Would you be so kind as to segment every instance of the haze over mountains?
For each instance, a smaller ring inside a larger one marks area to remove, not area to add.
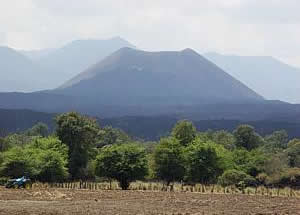
[[[47,68],[53,75],[54,87],[58,87],[66,81],[67,81],[94,64],[121,48],[126,47],[130,47],[134,48],[134,46],[129,43],[121,38],[116,37],[111,39],[105,40],[77,40],[70,43],[61,48],[55,50],[46,55],[41,57],[35,61],[37,64],[44,68]]]
[[[1,74],[0,83],[0,92],[23,91],[33,91],[43,89],[47,86],[47,80],[43,78],[43,75],[46,75],[44,70],[37,65],[25,56],[22,54],[10,48],[6,47],[0,47],[0,76]]]
[[[54,90],[26,94],[22,93],[0,93],[1,102],[0,107],[10,109],[14,108],[21,109],[30,109],[39,111],[56,112],[75,110],[100,116],[103,114],[109,116],[142,114],[149,115],[153,114],[176,113],[178,105],[189,106],[198,105],[236,103],[260,103],[264,101],[262,97],[238,81],[191,49],[187,49],[177,52],[147,52],[129,48],[122,48],[103,60],[76,76],[61,87]]]
[[[119,49],[125,47],[135,48],[136,47],[120,37],[116,37],[106,40],[77,40],[69,43],[61,48],[55,49],[48,49],[28,51],[17,51],[7,47],[0,47],[0,69],[2,76],[0,80],[0,92],[30,92],[56,88],[64,84],[78,74],[84,71]],[[251,57],[247,57],[228,55],[222,55],[215,53],[208,53],[203,56],[216,64],[226,72],[265,98],[272,100],[280,100],[295,103],[300,103],[300,83],[300,69],[287,65],[272,57],[261,57],[255,56]]]
[[[78,40],[70,43],[61,48],[55,49],[50,49],[27,51],[19,51],[6,47],[0,47],[0,71],[1,75],[0,82],[0,92],[30,92],[49,89],[54,89],[95,63],[114,52],[123,47],[135,47],[128,42],[118,37],[117,37],[105,40]]]
[[[293,103],[300,103],[300,69],[287,65],[272,57],[246,56],[224,55],[219,54],[215,53],[208,53],[203,55],[208,59],[213,62],[228,73],[245,84],[252,89],[267,99],[276,100],[280,100]]]

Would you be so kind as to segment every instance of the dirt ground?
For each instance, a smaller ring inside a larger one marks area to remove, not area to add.
[[[265,214],[289,214],[293,215],[300,214],[300,198],[275,197],[265,196],[255,196],[228,194],[229,195],[219,194],[210,194],[171,192],[137,191],[111,191],[99,190],[95,191],[85,190],[47,189],[21,190],[10,190],[0,187],[0,214],[10,215],[13,214],[31,215],[40,214],[46,215],[63,214],[70,214],[74,215],[81,214],[87,215],[94,214],[103,214],[107,215],[114,214],[194,214],[256,214],[262,215]]]

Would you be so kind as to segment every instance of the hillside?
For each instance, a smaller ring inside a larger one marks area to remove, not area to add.
[[[25,56],[21,54],[15,50],[7,47],[0,47],[0,71],[1,75],[0,82],[0,92],[13,92],[17,91],[28,92],[40,90],[47,86],[47,81],[43,77],[44,74],[42,69]]]
[[[122,129],[132,136],[145,139],[146,140],[156,140],[163,136],[168,135],[176,122],[180,119],[185,119],[185,117],[166,115],[161,115],[159,116],[137,116],[125,117],[103,118],[99,119],[100,126],[111,126]],[[273,118],[275,119],[253,121],[249,120],[248,121],[238,120],[192,120],[199,131],[206,131],[207,129],[218,130],[224,129],[225,130],[232,131],[240,124],[249,124],[254,126],[258,132],[262,135],[270,134],[274,131],[284,129],[288,132],[290,138],[299,137],[300,123],[296,121],[292,122],[284,121]],[[13,132],[19,132],[30,128],[38,122],[42,122],[48,125],[52,131],[54,128],[54,118],[56,114],[52,114],[28,110],[24,110],[0,109],[0,136]]]
[[[123,48],[88,69],[64,84],[61,88],[56,90],[55,93],[59,94],[75,96],[81,96],[96,101],[100,104],[111,105],[138,105],[153,104],[170,105],[216,103],[229,102],[229,103],[242,102],[252,102],[263,101],[262,97],[235,79],[191,49],[187,49],[177,52],[147,52],[129,48]]]
[[[29,110],[16,110],[0,109],[0,136],[3,134],[7,134],[12,132],[16,132],[23,131],[30,128],[34,125],[39,122],[42,122],[48,125],[51,130],[54,128],[54,120],[55,114],[51,114],[39,112],[37,112]]]
[[[242,56],[222,55],[215,53],[209,53],[204,55],[205,57],[213,62],[234,77],[244,83],[249,87],[267,99],[287,101],[293,103],[300,103],[300,69],[287,65],[272,57]]]

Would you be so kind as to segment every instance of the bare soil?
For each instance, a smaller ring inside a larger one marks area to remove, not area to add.
[[[36,189],[28,190],[6,189],[0,186],[0,214],[11,215],[11,214],[34,215],[40,215],[69,214],[76,215],[82,214],[86,215],[95,214],[103,214],[107,215],[114,214],[192,214],[253,214],[261,215],[268,214],[288,214],[293,215],[300,214],[300,199],[295,197],[289,197],[254,196],[237,194],[206,194],[182,192],[165,192],[143,191],[116,191],[94,190],[96,191],[84,190],[50,189]]]

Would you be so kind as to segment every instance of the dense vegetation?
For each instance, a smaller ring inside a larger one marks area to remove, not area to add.
[[[118,181],[122,189],[128,189],[132,181],[139,180],[162,180],[166,185],[170,185],[174,182],[213,184],[218,183],[224,186],[234,185],[239,187],[265,185],[270,186],[291,186],[295,187],[300,185],[300,139],[289,139],[288,135],[283,129],[261,137],[251,125],[239,125],[232,133],[224,130],[199,132],[192,123],[186,120],[178,121],[170,132],[170,135],[162,138],[157,142],[147,142],[129,136],[121,130],[110,127],[101,127],[96,120],[73,112],[59,115],[55,118],[56,126],[55,132],[51,133],[45,124],[39,123],[25,132],[8,134],[0,139],[0,177],[18,177],[26,174],[33,180],[44,182],[57,182],[71,180],[114,180]]]

